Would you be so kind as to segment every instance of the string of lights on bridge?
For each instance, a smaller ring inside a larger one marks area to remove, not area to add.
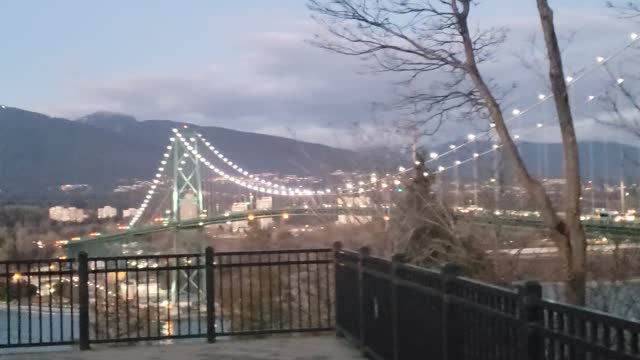
[[[165,171],[168,160],[171,156],[169,152],[165,152],[156,173],[149,190],[147,192],[144,199],[141,204],[137,209],[134,216],[132,218],[129,223],[129,227],[133,227],[137,223],[155,194],[158,185],[161,181],[161,179]],[[170,143],[166,147],[168,151],[172,149],[172,141],[170,138]]]
[[[217,174],[234,183],[247,189],[268,194],[297,197],[302,196],[327,195],[339,196],[360,194],[377,190],[378,183],[383,189],[389,188],[390,184],[400,185],[401,181],[396,178],[412,170],[414,166],[404,167],[400,166],[397,173],[387,174],[380,178],[373,172],[368,184],[363,181],[358,182],[358,187],[351,183],[346,183],[344,189],[339,187],[334,192],[329,188],[317,191],[307,189],[293,188],[263,179],[247,170],[226,156],[200,133],[195,133],[196,137],[187,138],[177,129],[172,129],[176,137],[171,137],[167,150],[171,150],[177,137],[196,160],[202,163]],[[638,33],[630,33],[631,41],[607,57],[599,56],[595,58],[595,64],[582,69],[566,77],[567,86],[572,87],[588,74],[603,66],[630,48],[640,40]],[[152,184],[129,224],[132,228],[139,220],[156,192],[157,186],[160,182],[171,154],[167,151],[163,156]],[[480,137],[491,135],[495,124],[491,123],[489,129],[478,134],[468,134],[466,141],[458,145],[451,144],[448,150],[439,154],[431,151],[428,159],[424,161],[422,165],[436,164],[443,157],[450,154],[455,154],[458,150],[477,142]],[[502,144],[493,144],[491,148],[482,152],[474,152],[471,157],[463,160],[454,160],[454,164],[447,166],[440,165],[435,168],[435,173],[442,173],[448,170],[458,167],[494,152],[501,148]],[[550,99],[554,95],[541,93],[533,104],[523,109],[514,108],[505,123],[509,124],[540,106]],[[213,162],[208,159],[192,144],[200,140],[215,156],[240,175],[232,176],[215,166]],[[597,98],[599,94],[588,95],[584,103],[588,103]],[[624,82],[624,78],[617,78],[612,85],[620,85]],[[517,143],[521,137],[516,134],[513,138]],[[543,123],[537,123],[535,128],[543,128]],[[430,175],[426,170],[422,175],[426,177]],[[414,165],[419,166],[420,162],[416,161]],[[607,92],[605,87],[601,92]],[[370,187],[365,190],[364,186]]]
[[[595,57],[595,64],[584,68],[565,78],[568,87],[573,86],[580,80],[590,73],[604,66],[609,62],[623,53],[640,40],[640,36],[634,32],[629,35],[631,41],[607,57],[599,56]],[[428,159],[424,161],[424,165],[435,163],[441,158],[447,155],[455,153],[460,149],[470,145],[478,141],[479,137],[486,135],[489,136],[496,124],[490,123],[490,129],[479,134],[469,134],[466,141],[459,145],[450,145],[448,150],[442,153],[431,152]],[[523,109],[514,108],[511,112],[512,116],[504,121],[508,124],[530,112],[554,96],[553,95],[540,93],[537,98],[538,101]],[[480,153],[474,152],[471,158],[463,160],[455,160],[454,164],[448,167],[438,166],[436,173],[440,173],[447,170],[452,169],[498,150],[502,145],[498,144],[494,144],[491,149]],[[372,179],[381,180],[384,187],[384,179],[395,178],[411,170],[414,166],[400,166],[397,173],[385,175],[382,179],[377,179],[376,175],[372,174]],[[342,195],[362,193],[376,189],[364,189],[360,188],[355,191],[343,192]],[[584,103],[588,103],[594,100],[599,95],[589,95]],[[617,78],[613,85],[622,85],[624,78]],[[543,123],[537,123],[535,128],[543,128]],[[517,134],[513,136],[516,142],[521,138]],[[422,176],[429,176],[429,172],[424,172]],[[396,179],[394,181],[395,186],[400,184]],[[421,163],[416,161],[414,165],[417,166]],[[603,93],[607,90],[600,91]]]

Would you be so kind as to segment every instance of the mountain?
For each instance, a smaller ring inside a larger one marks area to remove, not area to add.
[[[74,121],[9,107],[0,108],[0,196],[9,194],[15,198],[25,195],[34,196],[54,192],[62,184],[88,184],[97,192],[110,192],[118,183],[130,182],[134,179],[150,179],[153,175],[169,141],[171,129],[184,124],[166,120],[137,121],[132,117],[118,113],[101,112],[86,116]],[[280,137],[238,131],[217,127],[192,126],[234,161],[253,172],[274,172],[282,174],[313,175],[325,174],[338,169],[353,169],[362,163],[362,157],[356,152]]]
[[[96,127],[117,132],[121,132],[129,128],[137,123],[136,118],[130,115],[113,112],[101,111],[77,119],[78,122],[90,125]]]
[[[101,112],[85,116],[75,121],[9,107],[0,108],[0,200],[29,198],[41,201],[61,192],[58,187],[63,184],[87,184],[91,187],[81,196],[110,193],[117,184],[129,184],[135,180],[151,179],[168,144],[172,129],[185,124],[167,120],[138,121],[129,115],[109,112]],[[339,169],[387,172],[397,166],[406,155],[400,155],[382,148],[372,148],[362,153],[280,137],[245,132],[216,127],[190,125],[235,162],[253,172],[273,172],[281,174],[310,175],[322,176]],[[622,169],[627,182],[634,183],[640,178],[640,150],[632,146],[598,142],[581,142],[579,146],[582,175],[585,180],[618,182]],[[550,178],[560,177],[563,173],[562,149],[560,144],[524,143],[519,144],[525,162],[534,175]],[[453,165],[454,161],[472,158],[474,150],[481,153],[492,148],[490,143],[478,141],[451,154],[440,157],[433,167]],[[486,179],[494,176],[494,157],[490,154],[479,159],[479,177]],[[472,176],[472,161],[459,167],[459,175],[468,178]],[[505,178],[513,179],[508,160],[504,162]],[[441,154],[449,150],[447,145],[434,150]]]

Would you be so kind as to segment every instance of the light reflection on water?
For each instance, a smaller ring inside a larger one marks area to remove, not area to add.
[[[14,310],[9,311],[10,317],[8,318],[6,309],[0,309],[0,345],[23,343],[34,343],[43,342],[47,343],[64,341],[69,342],[77,342],[79,331],[78,316],[77,312],[72,315],[68,312],[58,313],[43,313],[40,317],[37,312],[32,312],[30,320],[27,312],[18,313]],[[193,318],[189,319],[182,318],[180,322],[176,320],[160,320],[160,336],[172,336],[192,334],[206,334],[206,318]],[[39,346],[15,348],[0,348],[0,354],[28,352],[59,351],[73,349],[76,345],[65,345],[63,346]],[[156,321],[150,321],[151,330],[158,328]],[[141,331],[141,336],[146,336],[146,329]],[[161,342],[173,342],[174,340],[168,339]],[[71,331],[73,326],[73,336]]]

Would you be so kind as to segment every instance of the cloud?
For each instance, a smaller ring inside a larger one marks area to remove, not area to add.
[[[57,115],[76,117],[98,110],[109,110],[131,114],[140,119],[170,119],[292,137],[344,147],[354,147],[377,142],[396,143],[407,140],[403,135],[376,136],[381,128],[388,129],[392,121],[405,117],[407,112],[385,111],[375,113],[373,104],[390,104],[396,100],[400,90],[394,84],[399,78],[392,75],[373,75],[359,59],[332,54],[313,47],[306,42],[318,28],[311,23],[299,23],[297,31],[249,33],[240,41],[243,55],[224,63],[212,63],[202,68],[187,68],[180,71],[143,73],[106,82],[87,81],[70,84],[71,95],[66,106],[52,110]],[[539,22],[535,16],[485,15],[477,21],[482,24],[500,24],[511,28],[511,39],[502,49],[497,63],[484,67],[483,71],[507,88],[514,83],[518,85],[507,97],[506,109],[525,106],[535,102],[539,93],[548,91],[544,81],[545,69],[541,69],[542,78],[524,69],[513,54],[532,49],[526,41],[528,35],[538,30]],[[594,49],[601,49],[605,55],[624,42],[627,26],[605,14],[585,10],[556,16],[561,33],[566,34],[572,29],[579,29],[574,41],[566,50],[566,64],[569,72],[592,65],[596,55]],[[444,126],[438,138],[426,141],[444,142],[478,128],[466,119],[461,122],[452,121]],[[546,105],[519,121],[515,128],[530,129],[539,121],[553,121],[553,106]],[[601,86],[602,77],[589,77],[581,81],[585,85],[574,92],[579,98]],[[545,56],[543,49],[530,53]],[[371,123],[376,116],[378,123]],[[621,41],[612,41],[613,36]]]

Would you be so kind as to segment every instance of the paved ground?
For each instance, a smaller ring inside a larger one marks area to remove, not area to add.
[[[137,345],[114,347],[103,346],[99,348],[95,346],[93,350],[81,352],[77,351],[72,351],[29,353],[6,355],[1,356],[3,360],[111,360],[122,359],[145,360],[175,360],[179,359],[214,360],[304,360],[366,359],[360,353],[343,339],[339,339],[332,335],[312,336],[282,336],[259,339],[222,339],[213,345],[200,342],[169,344]]]

